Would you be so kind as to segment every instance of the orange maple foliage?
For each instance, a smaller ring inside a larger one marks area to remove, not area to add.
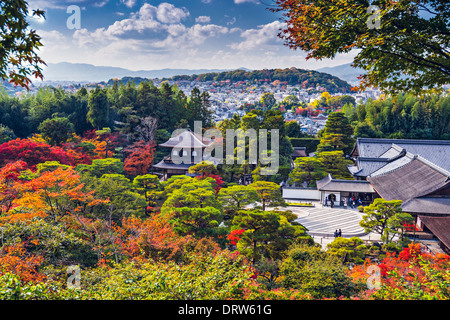
[[[27,282],[40,282],[45,280],[46,276],[38,271],[39,266],[41,265],[44,260],[43,256],[28,255],[25,248],[23,243],[15,244],[3,247],[0,253],[0,275],[7,273],[13,273],[19,277],[22,281]]]
[[[80,180],[80,176],[70,167],[66,169],[60,167],[53,171],[44,172],[36,178],[19,184],[15,186],[18,196],[13,200],[10,211],[5,212],[4,216],[0,217],[0,222],[8,222],[13,223],[19,221],[28,221],[35,217],[45,217],[50,216],[55,220],[59,217],[63,216],[72,212],[82,212],[93,206],[103,203],[107,203],[109,200],[97,199],[94,196],[94,191],[88,192],[83,191],[84,185]]]
[[[129,257],[134,258],[141,256],[154,259],[171,259],[180,254],[183,246],[188,239],[180,237],[174,232],[166,217],[156,214],[145,220],[134,217],[124,218],[121,227],[116,226],[116,231],[121,235],[117,242],[120,246],[123,253]]]

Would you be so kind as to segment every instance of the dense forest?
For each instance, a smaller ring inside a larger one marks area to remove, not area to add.
[[[277,80],[288,85],[299,85],[304,89],[315,89],[318,87],[323,87],[327,92],[334,93],[340,92],[347,93],[351,92],[351,86],[346,82],[334,76],[316,71],[293,68],[289,68],[287,69],[277,69],[248,71],[239,69],[238,70],[215,73],[209,73],[198,75],[185,75],[172,77],[171,80],[178,81],[182,80],[197,81],[214,81],[216,82],[229,80],[233,82],[243,81],[256,82],[268,82],[272,83]]]
[[[407,139],[450,139],[450,96],[446,94],[442,95],[429,95],[420,97],[409,94],[399,94],[392,97],[383,97],[377,100],[369,100],[366,104],[362,104],[355,107],[348,105],[343,107],[342,111],[346,113],[354,128],[354,133],[356,137],[367,137]]]
[[[83,88],[74,93],[50,87],[40,88],[36,94],[19,97],[11,97],[3,90],[0,96],[0,124],[9,128],[18,138],[23,138],[37,132],[39,126],[44,120],[52,118],[67,118],[73,125],[74,132],[80,135],[89,130],[109,127],[122,133],[132,135],[137,126],[141,125],[144,118],[151,117],[157,120],[158,126],[170,132],[179,127],[193,126],[194,120],[202,121],[206,127],[211,126],[211,113],[208,109],[209,95],[194,88],[189,98],[180,90],[165,83],[158,88],[150,82],[141,82],[137,87],[130,82],[118,85],[116,81],[112,86],[103,88],[99,87],[89,91]]]

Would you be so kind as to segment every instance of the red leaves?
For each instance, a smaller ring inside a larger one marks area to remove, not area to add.
[[[0,145],[0,166],[2,165],[20,160],[24,161],[30,169],[35,169],[37,164],[46,162],[47,161],[58,161],[62,164],[70,165],[74,165],[76,162],[73,157],[68,154],[64,149],[57,147],[53,147],[45,143],[33,141],[29,139],[16,139]]]
[[[220,190],[221,189],[224,182],[221,176],[220,175],[212,174],[206,174],[204,175],[198,176],[195,178],[202,180],[207,178],[211,178],[214,179],[213,185],[212,186],[216,193],[217,194]]]
[[[130,175],[136,176],[139,175],[144,175],[148,173],[153,161],[155,150],[156,145],[153,143],[148,144],[143,141],[140,141],[125,149],[124,151],[129,153],[124,162],[124,170]]]
[[[239,230],[235,230],[231,231],[227,238],[230,242],[232,245],[236,245],[237,243],[241,238],[239,236],[245,232],[245,229],[241,229]]]

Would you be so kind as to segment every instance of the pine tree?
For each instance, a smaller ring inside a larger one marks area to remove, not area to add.
[[[348,120],[343,112],[332,112],[329,116],[324,129],[322,133],[320,144],[318,146],[318,152],[327,151],[331,151],[340,150],[344,151],[344,154],[349,154],[354,146],[355,140],[352,135],[353,135],[353,129]]]

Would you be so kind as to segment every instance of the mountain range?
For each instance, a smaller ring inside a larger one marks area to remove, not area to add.
[[[136,77],[152,79],[172,77],[178,75],[189,75],[206,73],[211,72],[216,72],[229,71],[224,69],[174,69],[146,70],[133,71],[124,68],[107,66],[96,66],[88,64],[62,62],[60,63],[48,63],[47,67],[43,68],[44,80],[53,81],[64,81],[87,82],[97,82],[106,81],[113,78]]]
[[[114,78],[135,77],[154,79],[170,78],[175,76],[201,74],[217,72],[232,71],[231,69],[176,69],[142,70],[134,71],[123,68],[107,66],[96,66],[89,64],[61,62],[62,63],[49,63],[43,70],[44,76],[44,80],[49,81],[95,82],[107,81]],[[353,82],[358,81],[357,77],[365,71],[351,67],[350,64],[338,65],[340,66],[322,68],[315,70],[317,71],[330,74],[348,82]],[[250,69],[244,68],[239,68],[242,70],[251,71]]]
[[[331,75],[335,76],[350,83],[359,82],[358,77],[359,76],[363,74],[365,74],[365,70],[360,68],[355,68],[351,66],[351,63],[347,63],[349,64],[345,64],[332,67],[326,67],[315,70],[317,71],[327,73]]]

